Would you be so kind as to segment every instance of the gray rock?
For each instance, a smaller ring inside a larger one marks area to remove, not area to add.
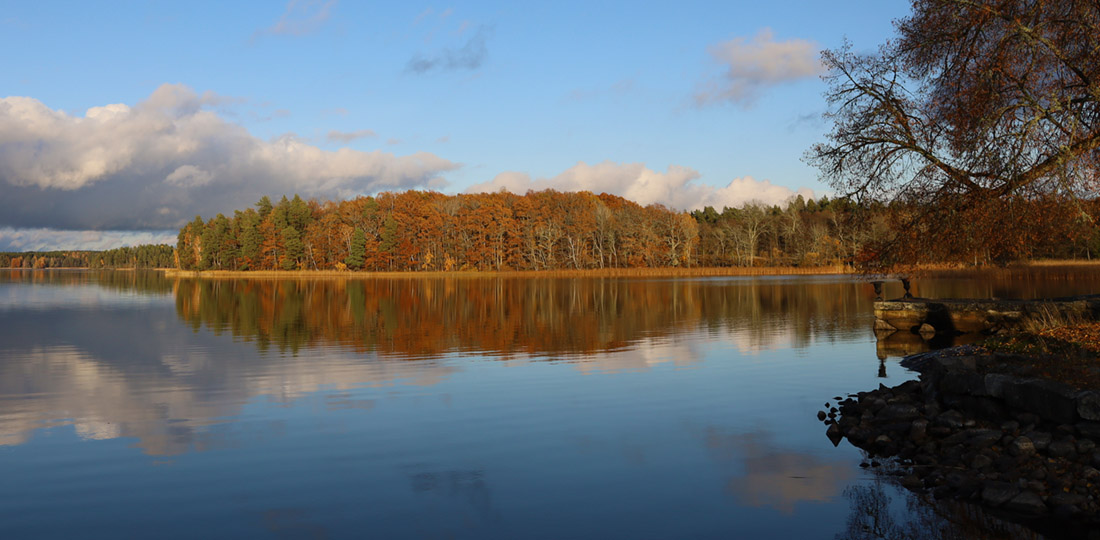
[[[1041,497],[1037,494],[1031,491],[1024,491],[1014,497],[1004,504],[1005,508],[1011,511],[1029,515],[1041,515],[1047,513],[1047,508]]]
[[[989,506],[998,507],[1006,503],[1011,500],[1019,494],[1018,488],[1011,484],[1003,482],[990,482],[983,487],[981,495],[982,501]]]
[[[918,418],[913,421],[910,426],[909,437],[911,440],[919,444],[927,438],[927,433],[928,421],[923,418]]]
[[[984,376],[985,391],[990,396],[999,398],[1003,397],[1004,384],[1012,382],[1016,379],[1009,375],[993,373],[989,373]]]
[[[1036,452],[1036,448],[1031,440],[1024,435],[1013,440],[1011,444],[1008,447],[1010,453],[1015,456],[1022,456],[1026,457],[1034,455]]]
[[[1030,439],[1037,450],[1042,451],[1046,450],[1052,441],[1051,433],[1034,431],[1029,431],[1023,435]]]
[[[840,442],[843,438],[843,435],[838,425],[836,424],[830,424],[827,429],[826,434],[828,438],[834,445],[834,447],[838,446]]]
[[[1090,390],[1086,390],[1077,394],[1076,398],[1077,408],[1077,412],[1083,419],[1096,421],[1100,420],[1100,392]]]
[[[940,356],[935,359],[944,369],[954,369],[975,370],[977,365],[977,359],[973,356]]]
[[[916,406],[908,403],[894,403],[886,406],[880,411],[876,415],[879,421],[891,421],[910,420],[920,416],[920,412]]]
[[[923,482],[918,476],[914,475],[909,475],[902,478],[900,482],[902,486],[912,490],[915,490],[923,488]]]
[[[959,445],[970,440],[971,434],[966,431],[961,431],[942,439],[941,442],[945,448],[948,448]]]
[[[941,414],[934,419],[935,424],[954,429],[958,429],[963,427],[965,423],[965,419],[959,411],[954,410],[950,410]]]
[[[1075,426],[1077,432],[1080,436],[1096,440],[1096,439],[1100,439],[1100,422],[1080,422]]]
[[[1076,420],[1077,412],[1076,391],[1067,385],[1046,379],[1027,379],[1020,381],[1005,384],[1002,391],[1005,402],[1010,406],[1017,409],[1032,412],[1047,420],[1059,423],[1071,423]]]
[[[1094,452],[1096,448],[1096,444],[1090,439],[1081,439],[1076,442],[1076,447],[1077,453],[1082,454],[1090,454]]]
[[[1056,506],[1063,505],[1080,507],[1084,505],[1087,499],[1084,497],[1076,494],[1061,492],[1060,491],[1051,494],[1048,498],[1048,504],[1051,506]]]
[[[1022,426],[1033,425],[1031,426],[1037,425],[1040,421],[1039,416],[1033,413],[1027,412],[1023,412],[1016,415],[1016,419],[1020,422]]]
[[[970,434],[968,441],[968,445],[978,448],[984,448],[996,445],[1000,440],[1002,436],[1002,432],[998,430],[986,429],[976,429],[965,432]]]
[[[972,469],[984,469],[993,465],[993,459],[985,455],[979,454],[973,458],[970,465]]]
[[[1047,449],[1048,454],[1052,457],[1059,458],[1064,458],[1072,456],[1076,453],[1076,447],[1073,442],[1065,439],[1054,441],[1050,443]]]

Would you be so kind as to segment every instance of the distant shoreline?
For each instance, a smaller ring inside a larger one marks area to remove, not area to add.
[[[451,271],[392,271],[278,270],[244,271],[213,270],[201,271],[170,269],[162,269],[167,277],[216,279],[258,278],[267,279],[383,279],[406,278],[588,278],[657,277],[728,277],[751,276],[814,275],[860,275],[859,271],[848,265],[826,265],[813,267],[769,266],[753,267],[701,267],[681,268],[671,267],[649,268],[613,268],[570,270]],[[969,267],[940,264],[930,264],[922,267],[915,273],[968,273],[995,270],[1016,270],[1068,268],[1088,269],[1093,268],[1100,270],[1100,260],[1035,260],[1003,267]]]
[[[438,278],[608,278],[715,277],[806,275],[861,275],[858,270],[843,264],[809,267],[775,266],[746,267],[636,268],[613,268],[569,270],[447,271],[391,271],[277,270],[244,271],[216,270],[199,271],[170,268],[110,268],[64,267],[33,269],[29,268],[0,268],[4,270],[44,271],[57,270],[152,271],[163,272],[166,277],[212,279],[397,279]],[[996,270],[1026,271],[1032,269],[1100,269],[1100,260],[1038,260],[1002,267],[970,267],[936,264],[922,266],[916,273],[969,273]]]
[[[200,271],[164,269],[166,277],[218,279],[256,278],[271,279],[315,279],[322,278],[345,279],[440,278],[478,278],[517,277],[540,278],[639,277],[698,277],[747,276],[856,274],[854,269],[840,265],[814,267],[704,267],[682,268],[614,268],[571,270],[474,271],[419,271],[397,272],[343,271],[328,270],[256,271],[228,271],[222,270]]]

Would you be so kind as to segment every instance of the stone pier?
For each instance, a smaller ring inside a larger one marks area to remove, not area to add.
[[[951,299],[905,298],[889,300],[878,300],[874,301],[875,331],[881,335],[899,331],[945,334],[981,333],[990,334],[1018,328],[1032,320],[1050,319],[1091,321],[1100,318],[1100,294],[1075,297],[1037,300]]]

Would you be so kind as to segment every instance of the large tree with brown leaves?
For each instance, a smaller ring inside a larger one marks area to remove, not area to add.
[[[892,202],[897,208],[894,237],[873,247],[867,260],[877,267],[912,264],[931,259],[1001,261],[1028,256],[1036,227],[1043,227],[1042,205],[1025,202],[1095,198],[1100,147],[1100,2],[1080,0],[912,0],[912,14],[896,22],[897,37],[872,54],[857,54],[849,47],[823,52],[833,128],[826,141],[809,150],[808,157],[832,186],[845,194]],[[1079,204],[1081,220],[1093,220]]]

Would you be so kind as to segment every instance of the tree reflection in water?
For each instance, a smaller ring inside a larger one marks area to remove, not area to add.
[[[1021,525],[1007,522],[990,515],[977,506],[956,501],[937,501],[886,484],[890,481],[879,474],[870,484],[851,484],[842,493],[850,502],[850,512],[845,530],[835,536],[836,540],[1038,540],[1045,537]],[[887,491],[896,493],[905,499],[905,511],[901,510]]]

